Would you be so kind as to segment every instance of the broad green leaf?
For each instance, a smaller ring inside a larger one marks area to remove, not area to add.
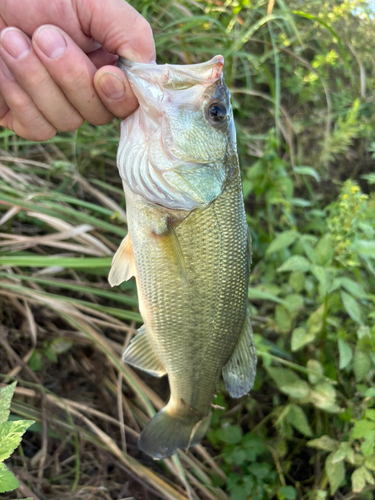
[[[21,420],[20,421],[4,422],[0,427],[0,462],[10,457],[10,456],[17,447],[21,441],[23,435],[26,431],[35,421]]]
[[[297,496],[297,494],[296,489],[292,486],[283,486],[279,489],[278,494],[282,496],[283,499],[288,500],[295,500]]]
[[[302,399],[308,397],[310,393],[310,388],[307,382],[303,380],[298,380],[294,382],[289,384],[284,384],[279,386],[280,390],[291,397],[297,399]]]
[[[361,420],[356,422],[351,432],[351,435],[353,439],[360,439],[365,437],[367,433],[372,431],[375,430],[375,422],[374,422],[367,420]]]
[[[236,444],[240,442],[242,438],[242,432],[240,426],[229,425],[221,428],[216,431],[217,437],[224,442],[228,444]]]
[[[255,288],[249,287],[248,294],[249,299],[258,300],[267,300],[281,304],[285,307],[289,306],[286,302],[270,292],[264,291],[258,288]]]
[[[365,413],[365,417],[370,420],[375,421],[375,409],[366,409]]]
[[[293,293],[284,297],[285,302],[288,304],[288,310],[293,313],[295,313],[302,308],[304,304],[304,300],[302,295],[294,293]]]
[[[365,436],[364,440],[361,445],[361,450],[362,454],[366,457],[368,456],[372,456],[374,452],[375,436],[375,430],[371,431],[368,431]]]
[[[327,383],[323,382],[317,384],[311,392],[310,398],[312,403],[318,408],[324,410],[328,412],[335,413],[341,410],[336,404],[336,393],[333,387]]]
[[[328,233],[320,239],[315,248],[316,262],[319,265],[323,266],[327,266],[331,264],[333,259],[334,254],[334,250],[330,233]]]
[[[363,287],[355,281],[345,277],[344,278],[340,278],[339,281],[340,285],[346,289],[350,294],[359,299],[364,299],[368,298],[368,294],[364,291]]]
[[[12,398],[15,390],[16,384],[18,382],[13,382],[13,383],[7,386],[0,389],[0,424],[7,421],[9,416],[10,411],[9,410]]]
[[[371,364],[371,360],[368,353],[362,350],[357,349],[355,352],[353,362],[353,368],[355,376],[357,382],[361,381],[369,372]]]
[[[375,259],[375,241],[361,240],[357,240],[353,245],[353,249],[361,255],[367,257],[369,257]]]
[[[303,346],[312,341],[315,339],[315,335],[310,333],[308,333],[306,329],[302,327],[297,327],[299,328],[294,329],[292,333],[291,342],[291,348],[292,352],[297,351],[303,347]]]
[[[320,182],[320,177],[318,173],[313,167],[305,166],[295,166],[293,169],[294,172],[301,175],[307,175],[312,177],[318,182]]]
[[[0,493],[3,493],[11,491],[19,487],[19,483],[16,477],[6,468],[5,464],[0,463]]]
[[[287,419],[290,424],[298,431],[302,434],[310,438],[313,434],[308,422],[306,415],[300,405],[290,404],[289,411],[287,415]]]
[[[332,496],[336,491],[345,477],[345,469],[344,462],[341,461],[333,464],[332,460],[335,453],[331,453],[327,458],[325,464],[325,468],[330,485],[330,491]]]
[[[339,369],[343,369],[348,366],[353,356],[353,355],[352,351],[350,347],[344,340],[340,339],[338,340],[339,356]]]
[[[323,319],[325,311],[325,307],[324,302],[317,310],[310,314],[310,315],[307,321],[308,332],[313,335],[315,335],[320,332],[323,326]]]
[[[375,471],[375,455],[371,455],[373,456],[366,458],[364,463],[367,469],[374,471]]]
[[[362,466],[354,471],[351,477],[352,486],[353,492],[361,492],[365,486],[366,485],[365,468],[366,467]]]
[[[295,255],[291,257],[280,266],[277,270],[278,272],[297,271],[307,272],[310,268],[310,262],[304,257],[299,255]]]
[[[341,291],[341,295],[342,301],[347,312],[352,319],[356,322],[361,325],[363,324],[361,312],[361,309],[356,299],[351,295],[343,291]]]
[[[304,288],[305,282],[305,278],[304,274],[300,271],[295,271],[290,274],[289,280],[289,284],[293,287],[296,292],[301,292]]]
[[[337,450],[339,446],[339,442],[333,439],[326,435],[324,435],[319,438],[308,441],[307,446],[325,451],[329,451],[333,452]]]
[[[328,289],[328,278],[326,269],[324,267],[316,265],[311,265],[310,271],[315,277],[318,280],[319,284],[319,292],[320,296],[324,298],[324,297],[327,293]]]
[[[275,316],[276,322],[279,327],[281,331],[285,333],[290,331],[292,325],[292,321],[290,313],[281,305],[277,305],[275,309]]]
[[[278,234],[276,238],[272,241],[268,248],[267,247],[266,255],[279,251],[290,246],[299,236],[299,234],[295,231],[291,230],[289,231],[285,231],[282,233]]]
[[[270,376],[274,381],[280,390],[280,386],[284,386],[301,380],[299,376],[293,371],[289,369],[284,368],[280,368],[266,367],[267,371]]]
[[[324,369],[322,365],[318,360],[311,359],[307,362],[306,366],[308,370],[309,370],[308,375],[309,382],[313,385],[314,385],[321,381],[324,375]]]

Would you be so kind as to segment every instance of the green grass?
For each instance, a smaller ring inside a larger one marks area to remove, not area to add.
[[[120,360],[123,350],[141,324],[134,281],[110,289],[107,278],[112,257],[127,231],[123,191],[115,164],[120,122],[98,128],[85,124],[78,132],[60,134],[41,146],[18,138],[7,130],[0,131],[0,373],[3,383],[18,382],[12,406],[13,415],[37,421],[8,465],[24,485],[5,500],[35,494],[36,500],[58,498],[107,498],[274,500],[372,499],[374,494],[375,370],[375,249],[375,200],[372,180],[375,137],[373,23],[363,2],[276,2],[271,15],[267,15],[268,2],[152,2],[141,0],[133,5],[149,19],[154,29],[159,62],[196,63],[221,53],[225,56],[225,76],[232,93],[248,223],[253,241],[253,261],[249,299],[259,357],[256,384],[250,396],[231,401],[220,382],[210,429],[202,445],[163,462],[152,462],[137,450],[136,439],[149,418],[164,405],[169,393],[165,382],[138,374]],[[366,98],[357,75],[358,59],[365,69]]]

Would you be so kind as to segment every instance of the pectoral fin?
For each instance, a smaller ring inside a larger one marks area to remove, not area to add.
[[[115,254],[113,258],[110,272],[108,278],[109,283],[112,287],[119,285],[124,281],[128,280],[135,275],[135,267],[134,260],[133,251],[129,235],[129,233],[123,240]]]
[[[139,330],[139,332],[125,351],[123,355],[123,361],[144,371],[154,376],[159,377],[166,375],[167,371],[154,349],[150,341],[145,328],[144,325]]]
[[[186,285],[187,281],[186,265],[183,253],[182,248],[177,235],[171,223],[169,223],[168,226],[169,231],[167,236],[171,250],[178,268],[180,276],[184,284]]]
[[[256,373],[256,367],[257,359],[256,350],[254,344],[250,315],[249,310],[247,313],[242,330],[241,334],[232,356],[223,369],[223,376],[226,387],[231,397],[238,398],[248,393],[253,386]]]

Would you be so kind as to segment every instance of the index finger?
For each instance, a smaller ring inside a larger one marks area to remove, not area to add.
[[[133,7],[123,0],[113,0],[109,2],[105,0],[84,0],[80,1],[74,0],[76,11],[83,30],[86,35],[90,35],[109,51],[131,60],[139,62],[150,62],[154,61],[156,57],[154,41],[150,24]]]

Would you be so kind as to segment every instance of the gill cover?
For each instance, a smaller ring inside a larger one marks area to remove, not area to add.
[[[150,203],[173,209],[190,211],[196,208],[204,208],[222,193],[227,175],[225,158],[229,155],[235,154],[235,134],[229,94],[222,75],[223,56],[217,56],[206,63],[182,66],[133,63],[120,58],[119,67],[125,72],[140,105],[134,113],[122,122],[120,142],[117,159],[120,175],[131,191]]]

